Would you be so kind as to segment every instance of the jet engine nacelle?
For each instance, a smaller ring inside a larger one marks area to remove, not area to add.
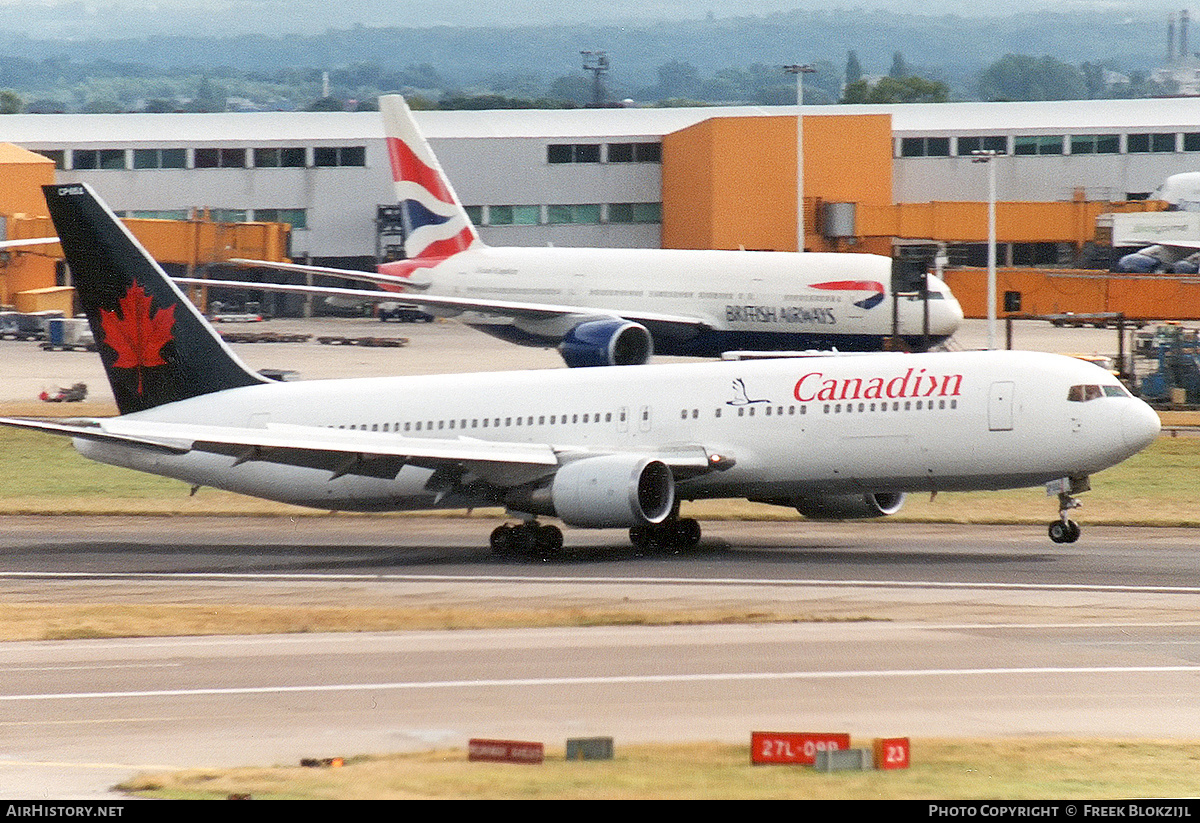
[[[581,459],[564,465],[555,475],[550,490],[555,515],[570,526],[586,528],[628,528],[661,523],[671,514],[675,500],[674,478],[669,467],[661,461],[638,455],[622,455],[618,454]]]
[[[650,333],[644,326],[627,320],[613,318],[584,321],[573,327],[563,339],[559,347],[559,352],[569,367],[604,366],[614,365],[640,365],[648,362],[653,353],[653,343]]]
[[[810,519],[821,520],[838,520],[872,518],[896,514],[901,508],[905,499],[905,493],[875,493],[868,494],[830,495],[796,498],[789,502],[799,513]]]

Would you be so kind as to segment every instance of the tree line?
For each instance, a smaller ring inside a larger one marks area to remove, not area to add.
[[[107,61],[77,62],[61,58],[29,59],[0,57],[0,113],[119,112],[203,112],[241,110],[348,110],[373,108],[380,93],[405,93],[415,108],[563,108],[634,103],[661,106],[734,104],[783,105],[796,103],[796,80],[779,66],[759,63],[704,72],[688,61],[672,60],[658,65],[649,81],[637,85],[601,76],[602,100],[596,101],[594,77],[583,71],[546,79],[535,72],[498,71],[467,86],[457,84],[431,63],[392,68],[365,62],[332,69],[296,68],[255,71],[225,67],[206,70],[158,69],[139,64]],[[804,102],[811,105],[940,102],[955,100],[1060,100],[1159,96],[1176,92],[1170,81],[1155,81],[1144,72],[1122,73],[1102,63],[1067,64],[1050,56],[1006,55],[982,69],[970,88],[955,88],[934,69],[911,66],[900,51],[895,52],[886,74],[869,75],[853,49],[841,67],[819,60],[804,80]]]

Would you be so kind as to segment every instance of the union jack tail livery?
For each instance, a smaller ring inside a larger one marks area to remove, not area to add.
[[[439,261],[481,243],[476,231],[431,148],[417,127],[407,103],[400,95],[387,95],[379,100],[398,203],[401,207],[406,234],[405,255],[408,260]]]

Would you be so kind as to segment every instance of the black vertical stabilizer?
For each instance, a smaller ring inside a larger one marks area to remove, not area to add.
[[[85,183],[42,187],[80,301],[94,334],[121,415],[217,391],[269,382],[245,366],[229,349],[193,305],[127,229]]]

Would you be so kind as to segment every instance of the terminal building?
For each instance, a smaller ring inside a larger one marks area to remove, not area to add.
[[[1152,193],[1172,174],[1200,169],[1200,98],[805,107],[803,121],[805,248],[893,254],[898,245],[946,248],[950,265],[982,265],[987,234],[988,169],[977,152],[996,152],[997,235],[1002,265],[1108,267],[1097,219],[1114,210],[1155,209]],[[418,122],[488,244],[789,250],[796,249],[796,107],[699,107],[416,112]],[[397,253],[380,209],[393,201],[390,170],[378,112],[76,115],[10,115],[0,118],[0,140],[50,159],[58,182],[87,182],[123,217],[284,223],[291,226],[289,256],[296,261],[360,268]],[[12,229],[13,215],[0,192],[0,211]]]

